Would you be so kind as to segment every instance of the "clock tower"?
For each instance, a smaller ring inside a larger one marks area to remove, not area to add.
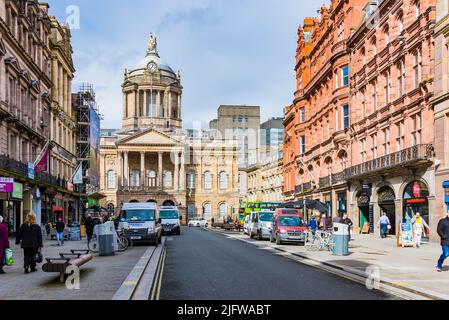
[[[175,73],[171,67],[161,58],[158,52],[157,42],[157,38],[151,33],[145,58],[133,69],[125,71],[124,81],[122,86],[123,98],[123,118],[122,133],[142,131],[151,127],[164,131],[169,131],[182,128],[181,107],[182,88],[180,72]]]

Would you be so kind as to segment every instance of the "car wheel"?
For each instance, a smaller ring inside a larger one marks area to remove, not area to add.
[[[205,226],[205,228],[208,228],[208,223],[206,223]]]
[[[276,235],[276,245],[281,245],[282,243],[280,239],[280,236],[278,235]]]

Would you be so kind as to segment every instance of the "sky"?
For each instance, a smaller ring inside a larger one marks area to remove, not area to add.
[[[50,15],[55,15],[61,23],[68,21],[72,27],[72,42],[76,72],[72,90],[77,91],[78,85],[85,82],[94,84],[97,101],[104,119],[101,128],[121,128],[123,101],[121,87],[125,68],[131,69],[145,57],[150,31],[157,37],[159,55],[176,71],[181,71],[183,89],[182,114],[185,128],[191,128],[194,121],[201,120],[203,128],[207,129],[209,121],[215,118],[220,105],[260,105],[262,122],[271,117],[282,117],[284,107],[292,103],[295,86],[295,76],[294,69],[298,26],[305,17],[317,16],[317,11],[326,0],[94,0],[49,0]],[[79,25],[75,22],[79,11]]]

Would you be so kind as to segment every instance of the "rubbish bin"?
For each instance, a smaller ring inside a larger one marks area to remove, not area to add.
[[[345,256],[349,255],[349,226],[345,224],[334,223],[333,227],[334,241],[333,250],[333,254],[337,256]]]
[[[97,226],[97,230],[99,255],[102,256],[110,256],[114,255],[114,240],[115,230],[114,225],[112,222],[108,222]]]

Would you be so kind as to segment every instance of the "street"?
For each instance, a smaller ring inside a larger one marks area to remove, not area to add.
[[[356,300],[361,299],[366,300],[391,299],[395,298],[381,292],[367,290],[364,286],[312,267],[307,266],[243,242],[230,239],[223,235],[197,228],[183,228],[181,236],[169,236],[167,240],[167,255],[164,269],[160,296],[160,300],[241,300],[304,300],[319,299],[328,300],[333,299]]]

